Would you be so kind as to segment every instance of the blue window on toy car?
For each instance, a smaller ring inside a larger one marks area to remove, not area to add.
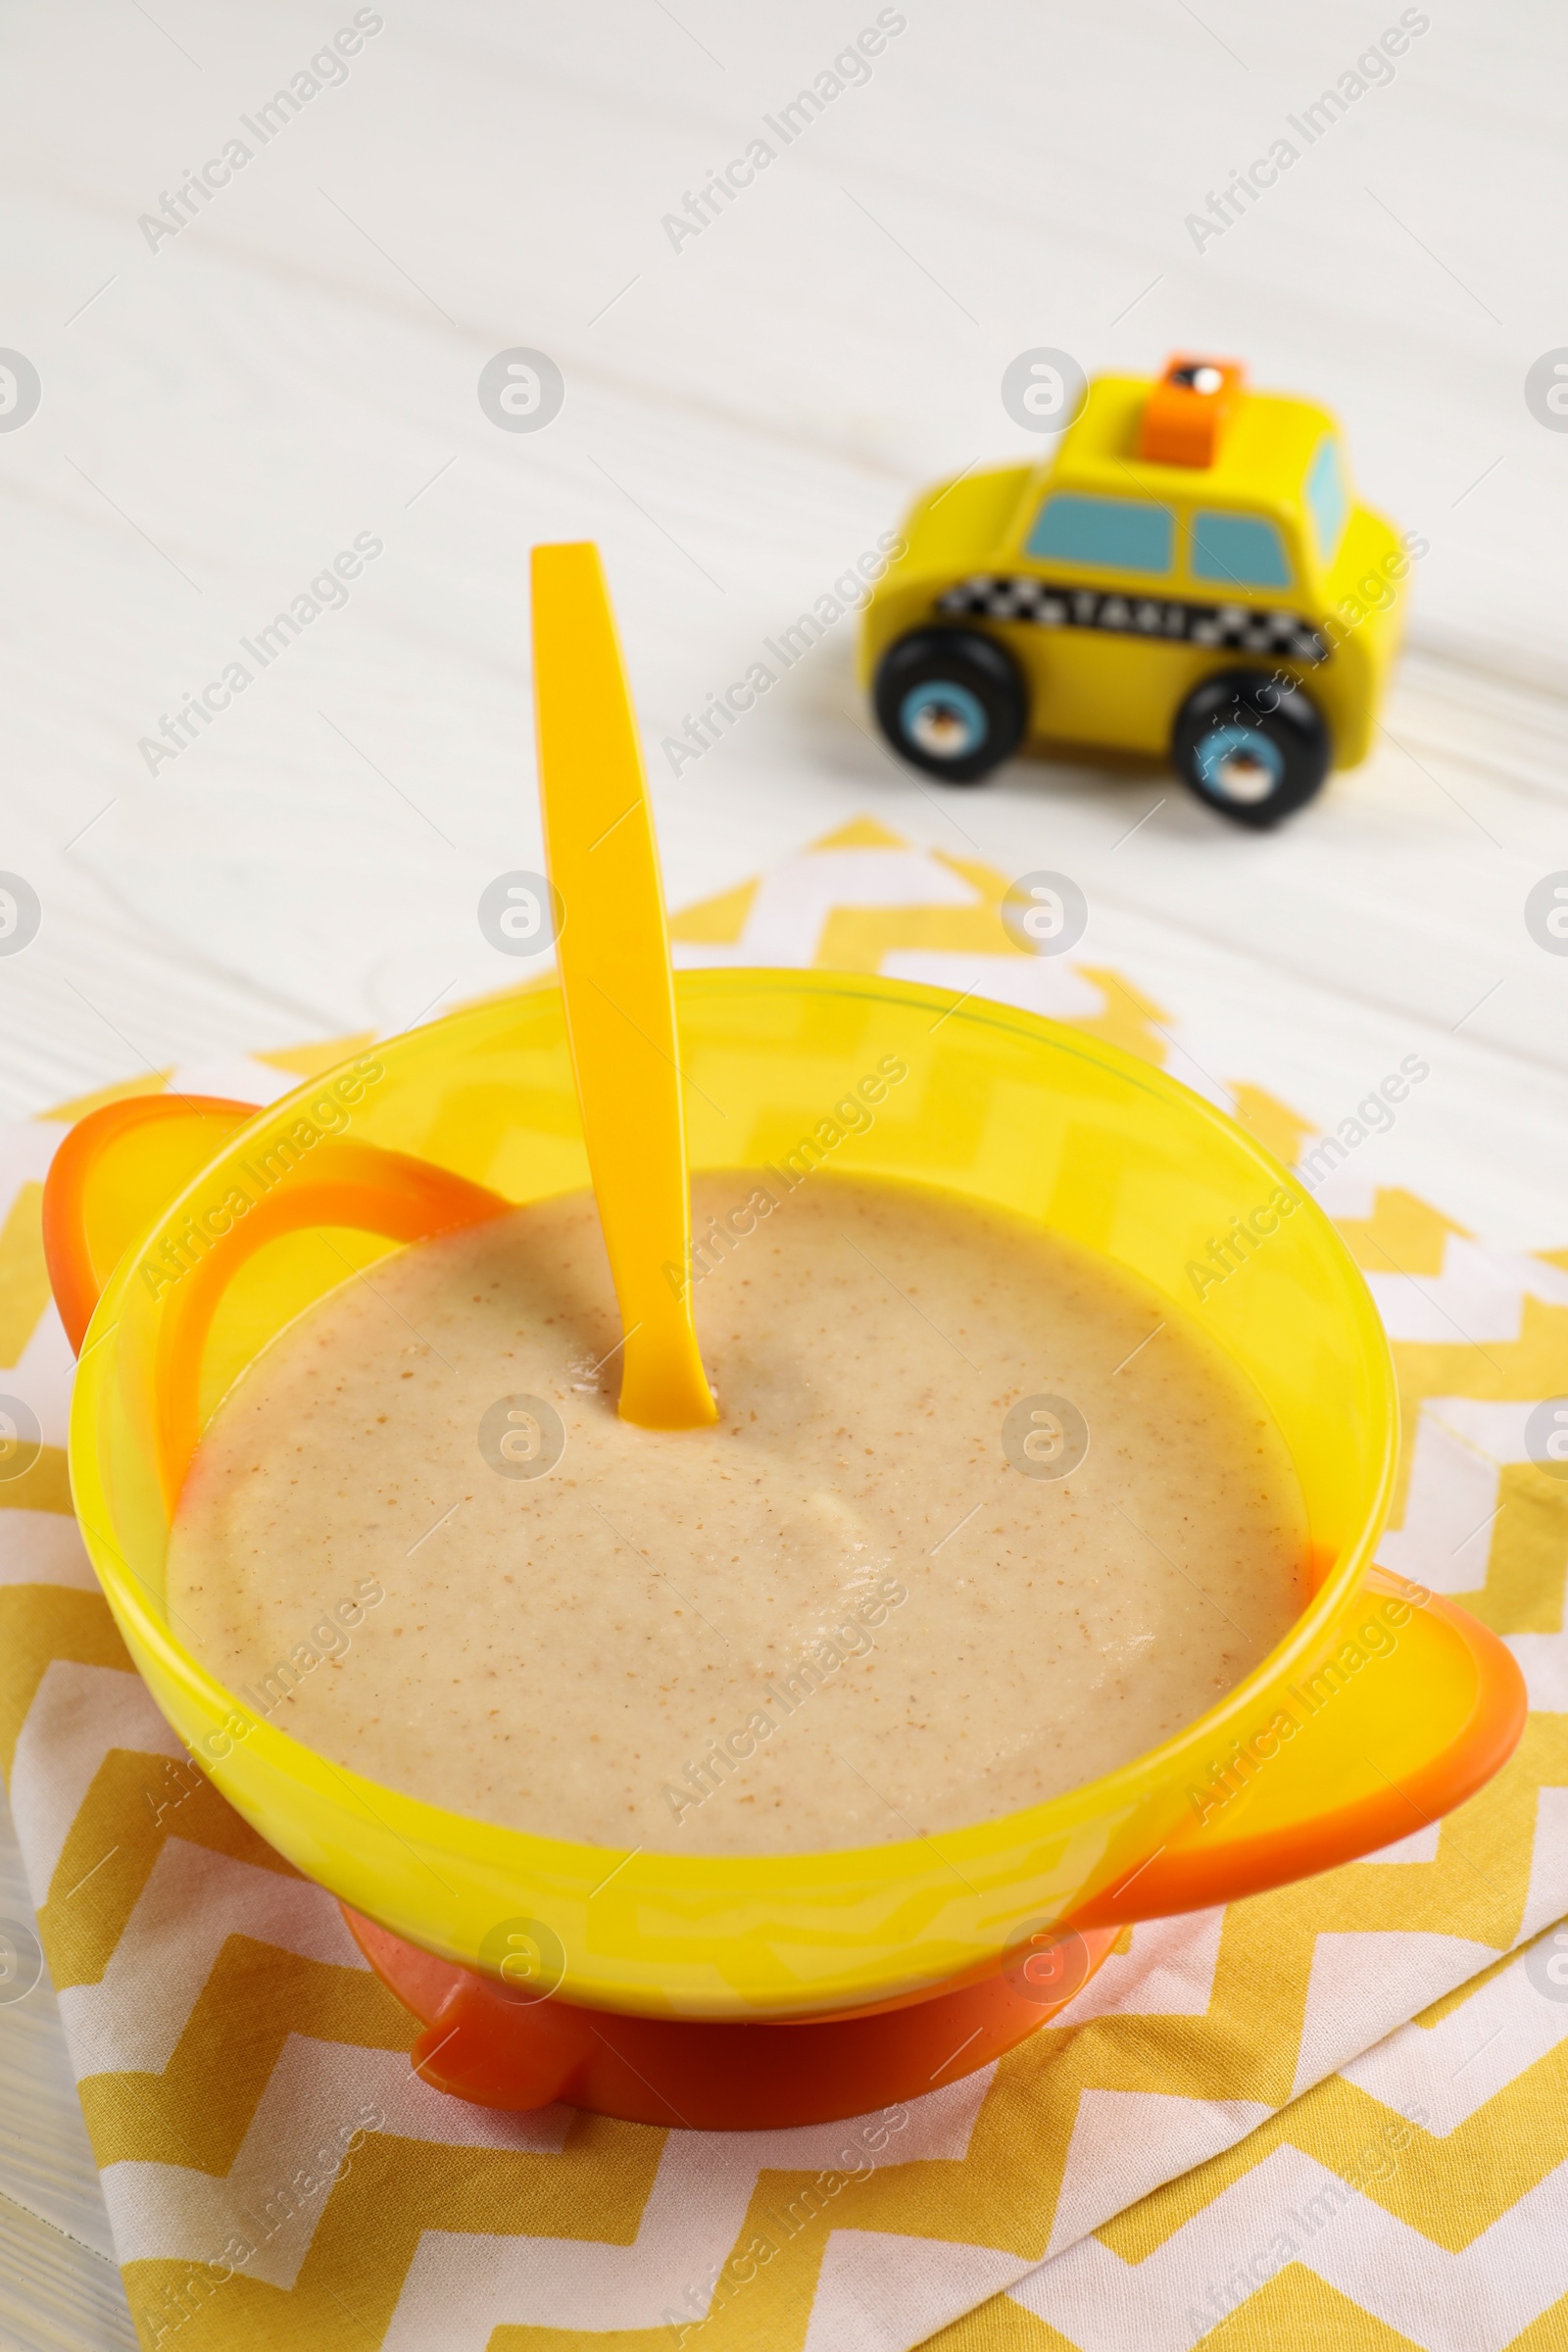
[[[1283,538],[1277,526],[1265,518],[1201,509],[1194,514],[1192,534],[1192,570],[1195,578],[1227,586],[1253,588],[1288,587],[1292,574]]]
[[[1327,435],[1318,445],[1308,472],[1305,491],[1320,554],[1324,564],[1334,560],[1348,513],[1348,499],[1338,443]]]
[[[1063,494],[1047,497],[1026,542],[1026,553],[1032,557],[1152,574],[1165,573],[1171,568],[1175,522],[1170,511],[1149,502]]]

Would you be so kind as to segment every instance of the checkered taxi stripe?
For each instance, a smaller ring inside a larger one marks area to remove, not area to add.
[[[1210,605],[1164,598],[1145,598],[1052,583],[1034,577],[977,574],[947,590],[936,603],[939,613],[1026,622],[1046,628],[1075,627],[1274,656],[1317,664],[1329,658],[1329,644],[1302,617],[1288,612],[1236,604]]]

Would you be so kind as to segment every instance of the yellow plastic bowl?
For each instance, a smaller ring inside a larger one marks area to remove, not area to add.
[[[1293,1179],[1234,1123],[1171,1080],[1113,1048],[1024,1013],[882,980],[777,971],[704,971],[676,983],[694,1168],[810,1158],[849,1174],[910,1179],[1039,1220],[1116,1260],[1204,1326],[1245,1370],[1286,1438],[1306,1497],[1317,1592],[1291,1634],[1254,1673],[1166,1745],[1066,1796],[959,1832],[858,1850],[739,1859],[608,1850],[499,1828],[431,1805],[332,1763],[240,1702],[190,1654],[164,1604],[169,1507],[159,1470],[168,1321],[179,1298],[179,1253],[222,1255],[223,1200],[267,1170],[326,1169],[348,1142],[393,1149],[524,1203],[589,1184],[559,995],[541,990],[483,1004],[397,1039],[269,1107],[219,1150],[109,1279],[82,1348],[71,1428],[73,1489],[88,1548],[124,1639],[160,1708],[225,1795],[273,1846],[359,1911],[433,1953],[471,1966],[498,1922],[542,1920],[564,1948],[564,2000],[646,2015],[718,2019],[802,2018],[900,2002],[993,1970],[1005,1947],[1041,1921],[1092,1924],[1188,1907],[1318,1869],[1414,1828],[1488,1777],[1518,1734],[1518,1679],[1505,1652],[1454,1610],[1367,1570],[1389,1502],[1398,1425],[1390,1352],[1365,1284],[1332,1227]],[[205,1339],[194,1427],[204,1422],[243,1367],[294,1315],[394,1244],[348,1227],[282,1234],[236,1265]],[[859,1080],[895,1065],[907,1070],[856,1132],[832,1113]],[[1233,1271],[1213,1277],[1212,1244],[1230,1240]]]

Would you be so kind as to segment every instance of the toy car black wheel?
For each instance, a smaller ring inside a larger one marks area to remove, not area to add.
[[[1279,674],[1241,670],[1214,674],[1194,691],[1179,712],[1172,738],[1172,762],[1181,778],[1201,801],[1237,824],[1267,830],[1310,801],[1322,786],[1331,764],[1332,747],[1328,729],[1316,706],[1298,684]]]
[[[923,629],[897,640],[883,656],[874,680],[874,709],[884,735],[899,757],[927,773],[956,784],[977,783],[994,771],[1017,747],[1026,729],[1027,696],[1017,665],[1002,646],[976,630]]]

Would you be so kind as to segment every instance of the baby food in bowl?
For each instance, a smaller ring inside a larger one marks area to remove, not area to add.
[[[1396,1423],[1392,1368],[1364,1284],[1324,1216],[1232,1122],[1104,1042],[878,977],[722,971],[680,978],[697,1210],[691,1290],[717,1420],[666,1433],[617,1417],[621,1335],[589,1194],[559,996],[546,990],[463,1010],[253,1118],[233,1104],[109,1105],[73,1133],[50,1173],[70,1327],[82,1351],[73,1407],[72,1478],[85,1540],[132,1657],[181,1739],[260,1834],[348,1906],[368,1956],[419,2019],[425,2079],[506,2107],[564,2098],[612,2115],[746,2130],[859,2112],[999,2057],[1058,2007],[1126,1924],[1278,1885],[1384,1845],[1480,1787],[1518,1738],[1524,1697],[1508,1651],[1443,1597],[1409,1593],[1369,1566],[1389,1497]]]
[[[170,1538],[168,1600],[204,1664],[241,1698],[324,1756],[414,1796],[502,1827],[600,1845],[729,1856],[822,1852],[939,1834],[1032,1807],[1124,1765],[1202,1714],[1275,1646],[1307,1599],[1305,1507],[1286,1446],[1256,1394],[1199,1324],[1108,1259],[1011,1214],[922,1186],[819,1173],[802,1184],[771,1167],[706,1170],[694,1180],[697,1327],[721,1417],[703,1432],[643,1430],[616,1417],[620,1324],[592,1194],[571,1193],[406,1250],[318,1301],[262,1352],[221,1404],[194,1458]],[[354,1637],[333,1634],[332,1603],[358,1594]]]

